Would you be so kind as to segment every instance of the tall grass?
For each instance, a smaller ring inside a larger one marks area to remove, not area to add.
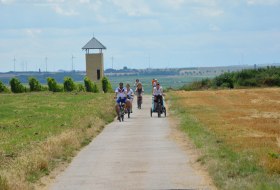
[[[92,138],[102,131],[105,124],[113,120],[114,116],[114,103],[112,94],[72,93],[60,93],[54,94],[50,92],[39,92],[41,93],[23,94],[4,94],[0,95],[0,116],[1,120],[0,129],[0,136],[1,140],[0,149],[0,189],[32,189],[33,183],[37,181],[41,177],[48,174],[57,164],[63,161],[69,161],[76,151],[90,142]]]
[[[201,150],[202,156],[196,161],[206,166],[216,186],[220,189],[253,189],[251,190],[260,189],[280,189],[280,175],[271,173],[259,165],[252,154],[248,152],[238,152],[232,149],[230,145],[225,142],[223,137],[212,131],[204,124],[202,124],[188,107],[182,105],[182,99],[174,93],[169,93],[170,97],[171,105],[170,109],[174,111],[175,115],[180,119],[180,128],[193,142],[197,148]],[[196,112],[200,112],[198,108]]]

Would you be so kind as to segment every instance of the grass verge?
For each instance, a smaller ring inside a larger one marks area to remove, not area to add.
[[[206,166],[211,177],[217,188],[222,189],[280,189],[280,178],[279,174],[271,173],[259,165],[253,154],[245,151],[235,151],[224,139],[224,138],[210,129],[206,125],[199,121],[193,112],[181,102],[183,97],[176,96],[176,91],[172,93],[169,93],[170,97],[169,101],[170,103],[170,108],[180,120],[180,129],[192,140],[196,147],[200,149],[203,155],[196,161]],[[199,109],[195,111],[199,113]]]
[[[0,148],[0,190],[21,189],[32,189],[35,182],[43,176],[46,175],[61,162],[70,161],[71,159],[80,148],[88,144],[95,136],[101,132],[106,123],[111,122],[115,116],[114,113],[114,103],[112,94],[72,93],[59,93],[55,94],[47,92],[42,92],[38,93],[18,94],[6,94],[0,95],[0,116],[1,120],[0,127],[0,135],[1,139]]]

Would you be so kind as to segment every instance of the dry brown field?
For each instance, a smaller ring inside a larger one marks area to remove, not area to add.
[[[175,93],[180,97],[181,105],[187,108],[189,113],[193,115],[205,126],[212,132],[214,132],[221,140],[229,145],[234,151],[249,153],[254,156],[260,166],[273,173],[280,173],[280,88],[266,88],[262,89],[247,89],[229,90],[207,91],[180,91]]]

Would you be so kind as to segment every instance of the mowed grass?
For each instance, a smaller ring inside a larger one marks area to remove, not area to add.
[[[264,89],[249,89],[231,90],[209,91],[180,91],[170,93],[171,107],[179,117],[181,122],[181,128],[193,141],[196,146],[201,149],[202,155],[197,161],[207,166],[209,172],[218,188],[223,189],[280,189],[280,88],[266,88]]]
[[[101,131],[105,124],[113,120],[114,116],[114,107],[113,94],[73,93],[57,93],[42,92],[38,93],[12,94],[0,94],[0,189],[31,189],[32,183],[37,181],[41,176],[49,173],[59,161],[69,161],[74,154],[76,150],[90,142],[94,136]]]

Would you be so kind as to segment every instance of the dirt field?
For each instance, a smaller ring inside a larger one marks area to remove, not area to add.
[[[230,145],[234,150],[247,153],[253,154],[258,163],[272,173],[280,173],[280,88],[269,88],[265,89],[252,89],[209,91],[195,91],[189,92],[181,91],[176,93],[182,100],[182,105],[187,107],[189,113],[193,114],[202,123],[213,132],[216,133],[221,140]]]

